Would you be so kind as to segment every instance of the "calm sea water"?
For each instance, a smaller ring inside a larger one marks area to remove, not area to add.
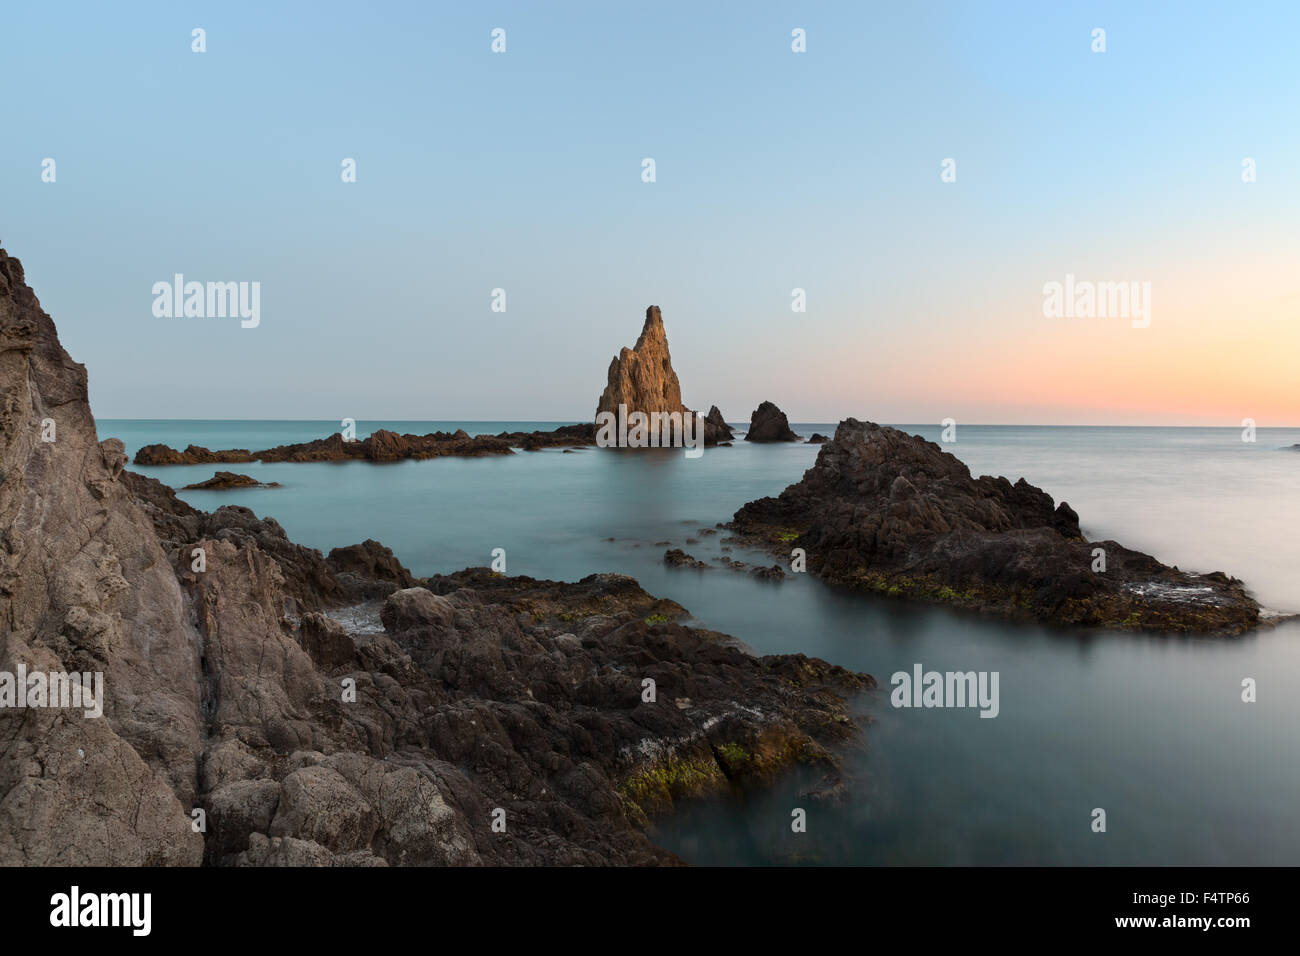
[[[813,463],[818,446],[739,444],[688,461],[680,451],[553,450],[502,457],[388,464],[340,463],[227,466],[285,486],[278,489],[181,494],[198,508],[237,502],[280,521],[294,540],[325,550],[371,537],[386,543],[418,576],[489,563],[493,548],[506,548],[509,572],[564,580],[604,570],[632,574],[650,592],[680,601],[703,624],[739,637],[762,654],[800,651],[876,675],[883,689],[858,702],[869,723],[865,750],[848,755],[853,797],[846,806],[826,809],[803,798],[798,777],[748,798],[691,804],[656,824],[655,840],[693,863],[1006,864],[1300,864],[1300,624],[1290,623],[1235,640],[1182,639],[1016,625],[944,609],[838,592],[803,574],[775,586],[732,571],[682,572],[663,566],[664,539],[706,560],[718,554],[718,537],[696,535],[755,497],[777,493]],[[1300,453],[1282,449],[1300,441],[1300,430],[1262,429],[1252,445],[1235,429],[964,426],[950,448],[976,472],[1023,477],[1074,506],[1089,537],[1111,537],[1189,570],[1223,569],[1245,580],[1267,608],[1300,612]],[[339,429],[336,422],[102,421],[99,436],[123,438],[130,454],[147,442],[253,449],[321,437]],[[927,669],[999,672],[1000,715],[981,720],[975,710],[892,709],[888,701],[889,675],[919,662]],[[471,433],[554,427],[564,423],[361,422],[359,437],[378,427],[419,433],[463,427]],[[212,476],[213,466],[137,469],[177,487]],[[807,833],[790,832],[793,807],[808,810]],[[1242,679],[1258,682],[1258,702],[1241,702]],[[1093,808],[1106,809],[1107,833],[1092,833]],[[938,441],[939,426],[899,426]],[[793,426],[804,435],[835,428],[823,423]]]

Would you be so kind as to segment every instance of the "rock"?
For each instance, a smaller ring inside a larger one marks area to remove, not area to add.
[[[368,539],[362,543],[331,550],[325,561],[337,575],[351,575],[360,582],[377,582],[392,585],[382,593],[390,593],[393,589],[410,588],[416,583],[410,571],[404,567],[391,550],[377,541]]]
[[[752,413],[749,429],[745,437],[745,441],[762,442],[799,441],[798,437],[790,428],[785,413],[770,401],[765,401]]]
[[[777,497],[750,502],[736,512],[732,527],[751,540],[785,556],[793,545],[806,550],[810,569],[831,582],[859,589],[923,599],[1062,624],[1170,631],[1239,633],[1259,624],[1259,608],[1240,582],[1221,573],[1190,575],[1112,541],[1085,541],[1074,510],[1021,479],[1014,484],[1002,477],[972,478],[965,464],[936,444],[891,428],[846,418],[819,452],[816,464]],[[1105,571],[1092,571],[1097,547],[1105,551]]]
[[[660,308],[650,305],[646,310],[643,328],[633,348],[624,348],[612,360],[607,373],[607,385],[598,399],[596,414],[609,413],[617,418],[621,404],[630,416],[633,412],[681,414],[684,422],[697,414],[683,405],[679,380],[673,368]],[[706,445],[717,444],[722,434],[715,423],[712,428],[706,418],[704,440]]]
[[[275,488],[280,486],[278,482],[262,483],[247,475],[223,471],[219,471],[214,474],[214,477],[205,481],[184,486],[183,490],[220,490],[244,488]]]
[[[830,440],[827,436],[815,432],[808,440],[807,443],[811,443],[822,444]]]
[[[183,451],[177,451],[163,444],[153,444],[144,446],[138,450],[133,460],[135,464],[148,466],[190,464],[243,463],[252,463],[255,459],[251,453],[244,449],[230,449],[213,452],[206,448],[191,444]]]
[[[783,581],[785,577],[784,569],[779,565],[774,565],[767,567],[761,567],[753,569],[750,573],[753,576],[760,579],[774,581]]]
[[[87,372],[61,348],[53,323],[27,285],[21,264],[0,248],[0,669],[103,673],[103,717],[86,717],[81,708],[0,708],[0,865],[195,865],[203,858],[203,838],[189,827],[201,741],[201,672],[181,588],[143,510],[121,481],[121,443],[99,441],[87,399]],[[43,441],[46,420],[54,424],[54,441]]]
[[[664,553],[664,563],[676,567],[682,567],[700,569],[707,569],[711,567],[706,563],[699,560],[679,549],[670,549]]]
[[[705,438],[706,444],[730,443],[734,437],[734,432],[726,422],[722,414],[716,405],[712,405],[705,419]]]
[[[225,462],[323,462],[361,460],[383,463],[404,460],[424,460],[441,457],[477,457],[512,454],[514,445],[531,451],[545,448],[589,445],[595,443],[595,426],[589,422],[559,427],[552,431],[502,433],[496,436],[486,435],[470,436],[462,428],[453,433],[437,432],[424,435],[400,434],[384,429],[378,429],[363,440],[345,441],[341,433],[312,441],[278,446],[254,452],[238,449],[214,452],[191,444],[182,453],[162,444],[147,445],[138,451],[134,460],[139,465],[162,465]]]

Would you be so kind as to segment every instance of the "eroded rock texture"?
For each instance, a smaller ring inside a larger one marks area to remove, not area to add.
[[[646,311],[643,328],[633,348],[623,348],[609,366],[606,386],[598,400],[596,415],[606,412],[618,416],[620,404],[625,406],[627,413],[679,413],[685,416],[694,416],[695,412],[683,405],[679,380],[673,368],[660,308],[651,305]],[[704,423],[705,445],[712,445],[731,440],[733,434],[714,405]]]
[[[326,865],[676,863],[645,836],[647,818],[680,798],[763,781],[796,762],[822,768],[830,793],[840,786],[835,745],[854,736],[844,698],[871,685],[870,679],[801,655],[757,658],[726,636],[680,624],[684,609],[648,595],[626,576],[594,575],[572,585],[498,576],[482,568],[418,582],[385,546],[371,540],[323,555],[289,540],[277,522],[236,505],[200,512],[156,480],[127,471],[121,441],[99,441],[87,402],[85,370],[66,355],[16,261],[0,251],[0,670],[103,672],[105,703],[101,719],[70,708],[0,708],[0,864]]]

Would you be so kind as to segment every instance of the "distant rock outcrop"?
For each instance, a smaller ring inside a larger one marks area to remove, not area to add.
[[[834,439],[821,448],[815,465],[776,498],[753,500],[735,513],[733,528],[787,556],[794,547],[805,549],[809,568],[830,581],[856,588],[1066,624],[1169,631],[1239,633],[1259,623],[1259,608],[1240,581],[1219,572],[1198,575],[1181,571],[1112,541],[1085,541],[1075,511],[1029,483],[985,476],[975,479],[959,459],[918,436],[849,418],[839,424]]]
[[[379,428],[362,440],[345,440],[341,433],[306,442],[283,445],[254,452],[238,449],[213,452],[191,444],[182,453],[162,444],[145,445],[135,455],[134,464],[150,466],[228,462],[325,462],[355,460],[390,462],[409,459],[420,460],[442,457],[477,457],[513,454],[513,446],[532,451],[545,448],[591,445],[595,440],[594,424],[581,423],[559,427],[551,431],[521,432],[503,432],[497,435],[470,435],[462,429],[453,432],[436,432],[423,435],[402,434]]]
[[[164,465],[214,464],[223,463],[251,463],[256,460],[251,452],[245,449],[232,449],[212,451],[204,447],[191,444],[182,451],[178,451],[164,444],[151,444],[140,447],[134,458],[134,464],[151,466]]]
[[[269,488],[280,487],[278,482],[263,483],[252,477],[247,475],[225,471],[217,471],[212,478],[205,481],[184,486],[183,490],[224,490],[248,488]]]
[[[620,405],[624,406],[627,413],[681,413],[683,417],[696,415],[682,403],[680,383],[673,368],[660,308],[652,305],[647,308],[643,328],[635,344],[631,349],[624,347],[612,360],[607,373],[607,383],[598,400],[596,416],[606,413],[618,416]],[[732,434],[715,405],[710,412],[710,416],[717,415],[712,424],[706,417],[704,441],[707,446],[731,440]]]
[[[816,432],[808,439],[807,443],[814,444],[823,444],[830,440],[829,437]]]
[[[745,437],[745,441],[760,442],[788,442],[799,441],[799,437],[790,428],[786,415],[772,402],[764,400],[752,414],[749,429]]]
[[[728,424],[717,406],[712,405],[705,419],[705,436],[706,444],[718,444],[724,442],[731,442],[734,438],[734,432]]]

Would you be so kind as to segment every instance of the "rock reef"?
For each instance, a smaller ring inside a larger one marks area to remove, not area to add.
[[[423,435],[403,434],[379,428],[362,440],[346,440],[341,433],[308,442],[289,444],[253,452],[241,449],[213,451],[192,444],[181,453],[163,444],[144,445],[135,455],[133,464],[146,466],[235,462],[328,462],[354,460],[389,462],[447,457],[477,457],[512,454],[515,446],[525,450],[590,445],[595,442],[595,426],[581,423],[560,427],[552,431],[518,432],[471,436],[462,429],[453,432],[436,432]]]
[[[87,717],[77,708],[0,708],[0,865],[308,865],[651,864],[679,862],[646,837],[646,820],[678,799],[765,781],[797,762],[838,777],[836,747],[855,735],[844,698],[871,686],[871,679],[802,655],[755,657],[725,635],[682,624],[684,608],[649,595],[627,576],[594,575],[572,584],[503,577],[481,568],[419,581],[374,540],[323,554],[290,541],[276,521],[235,505],[204,513],[180,500],[164,483],[127,471],[121,441],[98,441],[87,398],[85,369],[66,354],[16,261],[0,250],[0,670],[102,672],[103,717]],[[191,825],[203,810],[204,832]]]
[[[806,550],[809,568],[831,582],[862,590],[905,596],[1061,624],[1162,631],[1237,634],[1259,624],[1259,608],[1240,581],[1221,572],[1190,574],[1109,540],[1086,541],[1073,509],[1026,482],[985,476],[975,479],[959,459],[918,436],[849,418],[839,424],[833,440],[821,447],[815,465],[778,496],[751,501],[736,512],[731,527],[752,541],[787,556],[795,546]]]

